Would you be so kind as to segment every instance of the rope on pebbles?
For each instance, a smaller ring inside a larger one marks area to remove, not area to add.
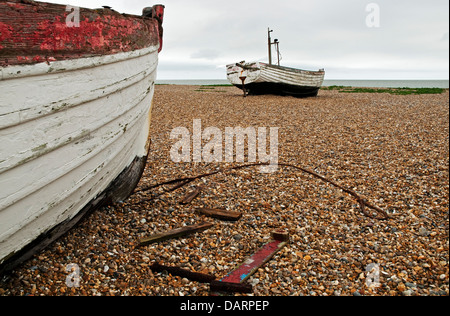
[[[278,166],[293,168],[313,176],[340,189],[344,192],[354,197],[357,201],[359,203],[361,212],[366,216],[372,219],[379,220],[387,220],[391,218],[387,213],[387,212],[377,206],[372,204],[364,197],[354,191],[343,186],[313,171],[292,164],[282,163],[278,163]],[[175,185],[165,192],[171,192],[183,187],[196,180],[222,173],[231,172],[229,171],[259,166],[270,166],[270,164],[264,163],[252,163],[233,167],[221,169],[212,172],[190,177],[179,178],[150,186],[142,189],[137,190],[133,193],[136,194],[142,192],[146,192],[159,187],[167,185]],[[140,200],[138,203],[142,202],[144,200]],[[145,199],[146,201],[150,199]]]

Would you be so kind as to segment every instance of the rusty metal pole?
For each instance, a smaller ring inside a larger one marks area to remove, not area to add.
[[[268,28],[268,44],[269,60],[269,65],[272,65],[272,43],[270,33],[274,31],[269,29],[271,28]]]
[[[276,38],[275,43],[277,48],[277,52],[278,66],[280,66],[280,55],[279,46],[279,42]]]

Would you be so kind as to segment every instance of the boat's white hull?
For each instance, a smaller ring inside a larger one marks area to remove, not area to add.
[[[324,70],[314,71],[309,71],[266,64],[259,62],[250,63],[240,62],[242,63],[232,64],[227,66],[227,78],[232,84],[242,89],[246,88],[250,93],[259,94],[271,93],[301,96],[307,96],[316,95],[323,83],[325,74]]]
[[[139,50],[97,57],[84,58],[31,65],[0,68],[0,264],[59,225],[70,222],[91,202],[99,198],[123,172],[134,168],[133,164],[138,161],[141,165],[148,153],[151,110],[158,59],[158,45]],[[120,188],[112,198],[116,200],[125,199],[134,188],[132,183],[129,188]],[[139,175],[130,181],[139,181]]]

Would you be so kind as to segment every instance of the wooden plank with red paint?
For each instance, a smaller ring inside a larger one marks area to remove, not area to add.
[[[221,280],[221,282],[228,283],[243,283],[252,275],[262,266],[272,258],[275,254],[289,243],[289,234],[285,232],[278,231],[271,234],[274,239],[265,245],[257,252],[249,258],[240,266]]]

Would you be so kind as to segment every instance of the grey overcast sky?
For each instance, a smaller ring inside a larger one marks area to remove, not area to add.
[[[154,3],[148,0],[56,0],[51,2],[91,8],[96,8],[107,5],[122,13],[141,14],[143,7],[159,3],[166,5],[164,28],[164,48],[160,55],[158,79],[226,79],[225,65],[241,61],[267,61],[267,28],[273,28],[272,39],[279,38],[282,57],[282,65],[310,70],[326,69],[328,79],[449,79],[449,0],[443,0],[253,0],[158,0]]]

